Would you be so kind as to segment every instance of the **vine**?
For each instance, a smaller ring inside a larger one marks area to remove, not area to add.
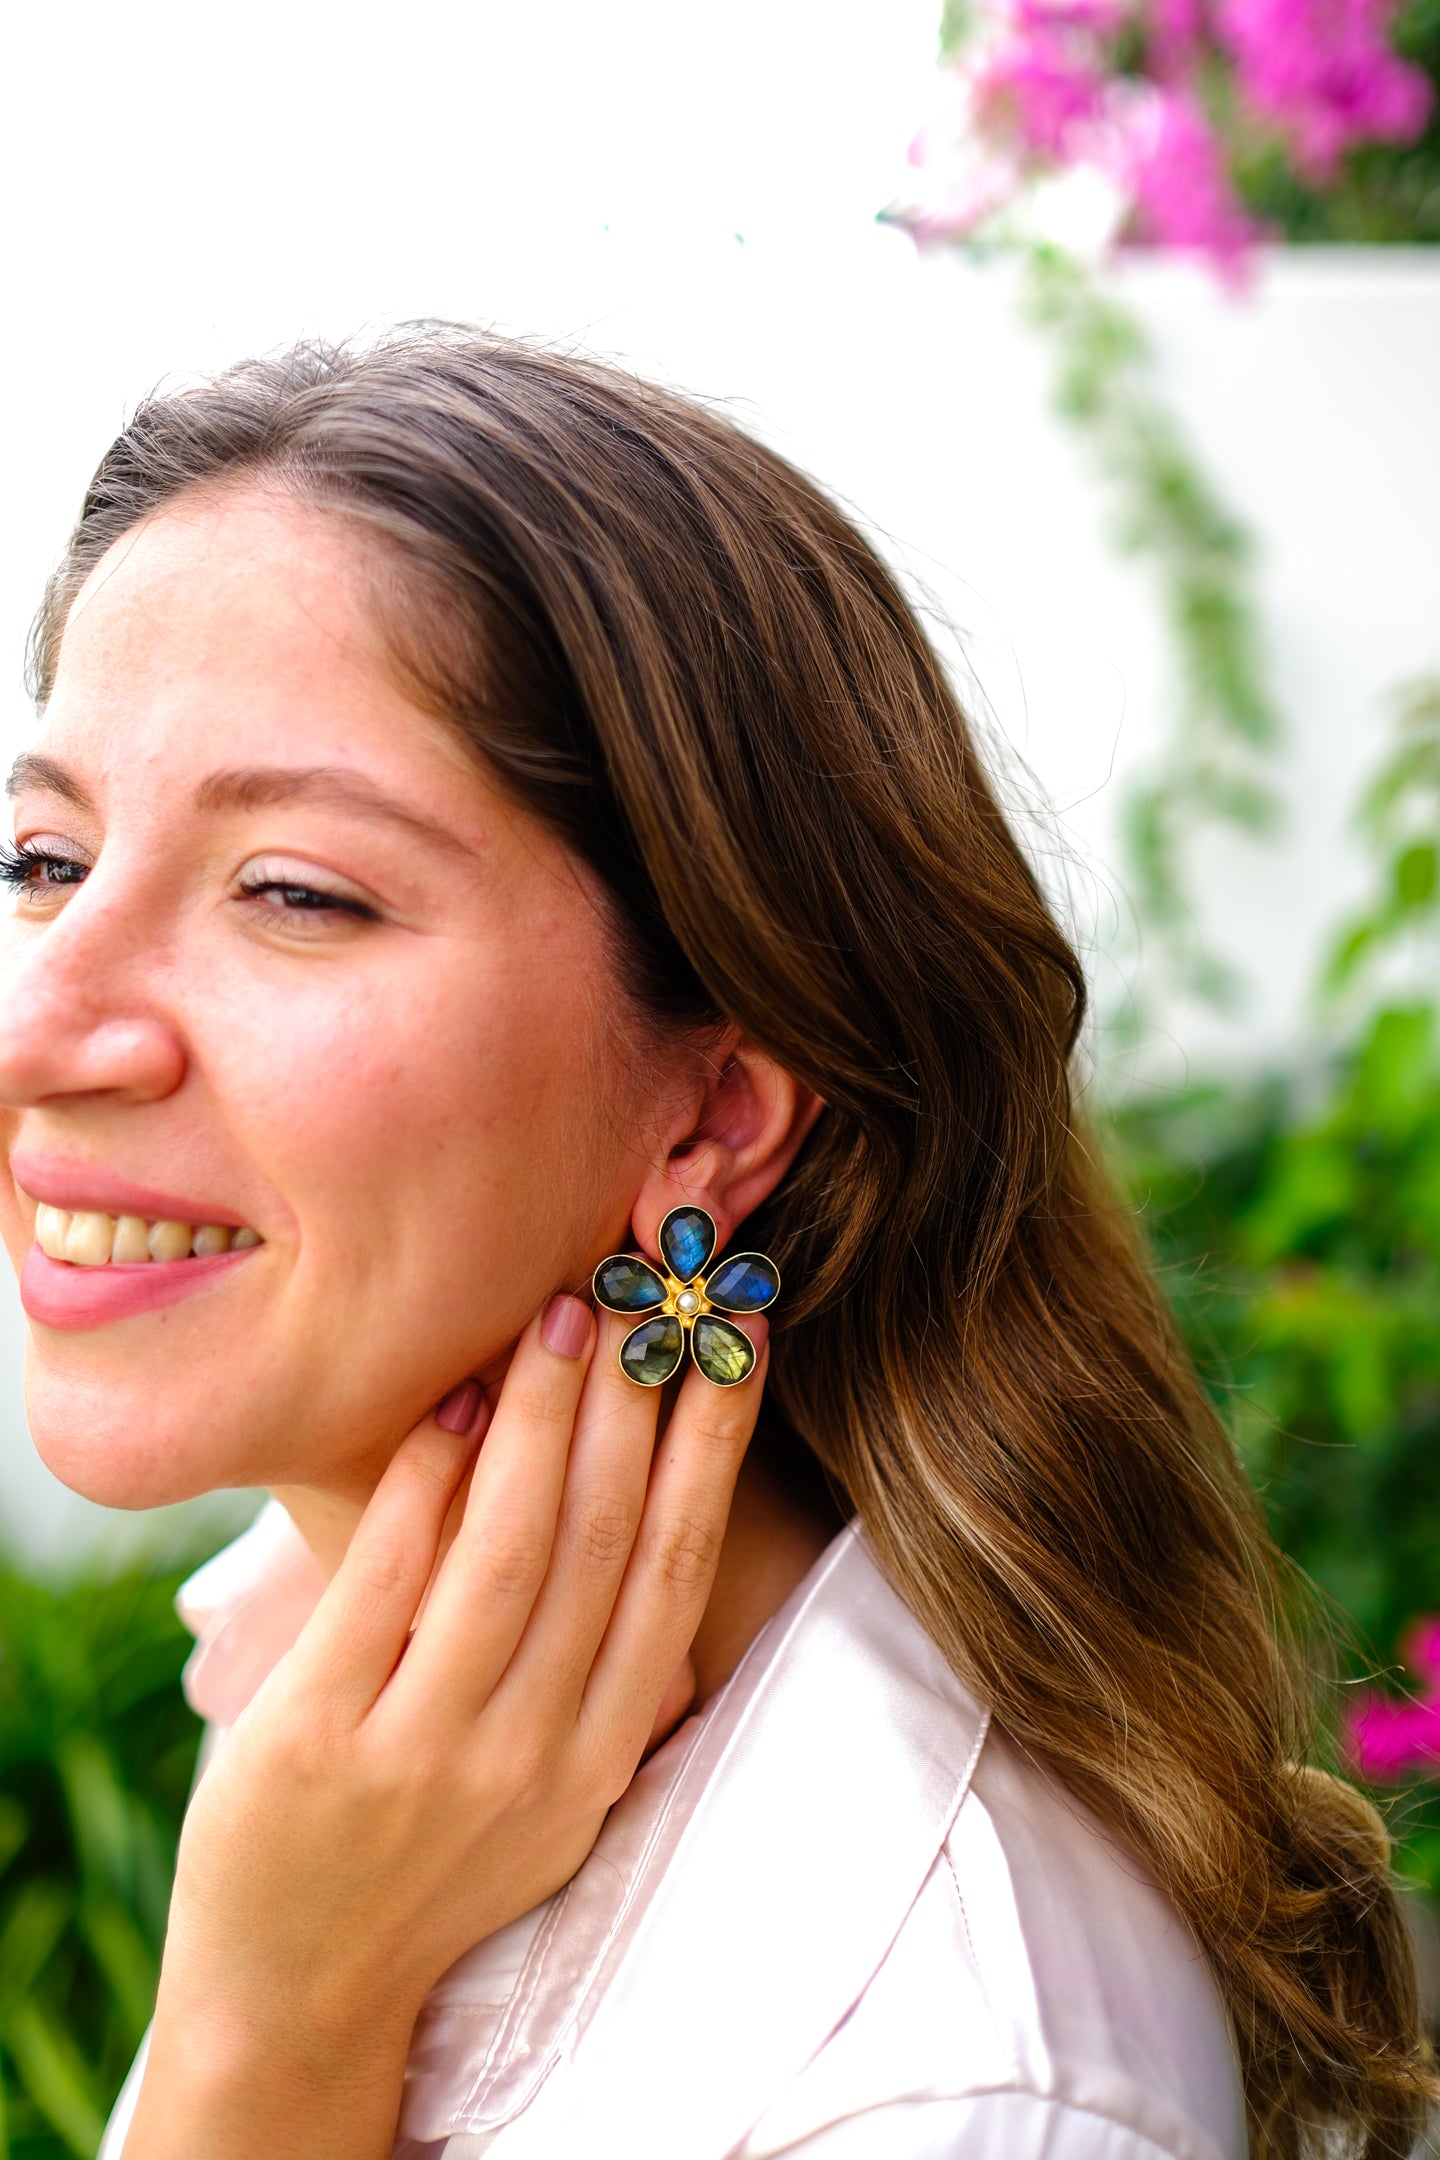
[[[1124,549],[1145,559],[1156,575],[1176,665],[1178,694],[1164,748],[1125,806],[1124,833],[1135,907],[1147,930],[1162,942],[1172,975],[1181,986],[1214,1002],[1227,1001],[1238,987],[1233,971],[1200,949],[1185,899],[1184,850],[1200,825],[1220,823],[1256,832],[1274,828],[1281,808],[1265,767],[1282,734],[1266,676],[1251,578],[1254,550],[1250,535],[1205,474],[1177,418],[1154,385],[1152,359],[1140,323],[1083,264],[1054,245],[1036,242],[1025,262],[1024,307],[1054,351],[1056,408],[1084,438],[1115,499],[1117,540]]]
[[[1267,680],[1253,584],[1254,540],[1208,478],[1159,388],[1142,326],[1102,280],[1109,244],[1138,242],[1204,259],[1232,289],[1245,285],[1254,244],[1265,239],[1435,240],[1440,230],[1440,0],[1362,0],[1340,12],[1325,0],[944,0],[939,41],[948,97],[910,147],[919,182],[912,200],[885,212],[920,241],[1020,259],[1024,312],[1052,349],[1057,408],[1084,440],[1115,501],[1119,544],[1154,569],[1176,665],[1178,695],[1164,750],[1127,805],[1125,847],[1137,913],[1180,987],[1222,1002],[1237,988],[1233,971],[1201,952],[1186,899],[1185,846],[1205,823],[1264,832],[1280,814],[1267,763],[1282,734]],[[1078,207],[1092,234],[1094,264],[1054,238]]]

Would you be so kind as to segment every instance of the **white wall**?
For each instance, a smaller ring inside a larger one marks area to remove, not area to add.
[[[1045,412],[1045,356],[1016,326],[1008,278],[917,255],[873,214],[898,191],[904,145],[928,98],[933,0],[735,0],[721,13],[629,0],[609,6],[332,8],[265,1],[239,16],[141,0],[125,8],[30,9],[9,35],[6,200],[27,207],[5,242],[13,327],[1,354],[11,432],[0,561],[0,734],[12,747],[27,726],[18,665],[27,620],[90,470],[127,408],[154,382],[292,338],[416,315],[456,316],[578,341],[726,403],[855,506],[951,616],[1004,733],[1059,812],[1081,927],[1104,927],[1124,906],[1113,820],[1121,782],[1155,740],[1163,705],[1165,654],[1146,578],[1109,549],[1104,502],[1075,446]],[[1261,592],[1293,739],[1281,773],[1296,809],[1286,848],[1211,847],[1199,865],[1208,935],[1250,963],[1258,994],[1238,1028],[1176,1013],[1170,1063],[1279,1052],[1300,1036],[1313,949],[1358,875],[1340,837],[1355,779],[1380,746],[1385,687],[1440,660],[1434,602],[1440,526],[1440,258],[1420,252],[1392,258],[1288,256],[1267,268],[1251,303],[1232,305],[1189,271],[1152,267],[1126,280],[1156,339],[1174,395],[1215,472],[1264,539]],[[18,1316],[0,1317],[0,1524],[33,1551],[68,1550],[104,1522],[54,1487],[29,1453],[18,1403]]]

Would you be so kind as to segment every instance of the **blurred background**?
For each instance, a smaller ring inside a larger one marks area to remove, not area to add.
[[[416,316],[461,319],[587,348],[718,403],[838,494],[905,577],[956,672],[1042,875],[1087,957],[1096,997],[1087,1089],[1150,1228],[1180,1317],[1289,1549],[1347,1630],[1332,1749],[1388,1797],[1418,1901],[1440,1877],[1440,1237],[1440,153],[1438,0],[961,0],[733,0],[722,15],[638,0],[591,6],[255,4],[240,17],[140,1],[15,12],[5,33],[7,515],[0,530],[0,732],[7,761],[32,726],[21,673],[27,625],[93,466],[146,390],[308,334],[336,338]],[[237,1494],[156,1520],[113,1517],[59,1488],[30,1451],[21,1404],[22,1321],[12,1292],[0,1310],[0,2156],[88,2156],[147,2015],[195,1729],[174,1685],[186,1644],[169,1606],[178,1575],[248,1520],[258,1496]]]

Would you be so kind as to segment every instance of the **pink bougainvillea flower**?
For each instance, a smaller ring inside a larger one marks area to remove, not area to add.
[[[1355,1702],[1346,1720],[1346,1750],[1352,1766],[1371,1783],[1393,1782],[1414,1775],[1433,1775],[1440,1767],[1440,1703],[1397,1701],[1369,1691]]]
[[[1389,41],[1393,10],[1391,0],[1219,0],[1217,27],[1234,60],[1241,94],[1251,111],[1281,134],[1302,177],[1319,186],[1334,178],[1344,153],[1366,141],[1409,142],[1423,131],[1434,99],[1426,75],[1398,57]]]
[[[1010,18],[1016,28],[1025,33],[1066,28],[1085,32],[1100,38],[1111,39],[1123,25],[1129,12],[1126,0],[1014,0]]]
[[[1063,34],[1046,27],[1019,35],[994,49],[977,67],[974,78],[975,116],[985,135],[1005,141],[1013,138],[1021,152],[1055,163],[1072,163],[1084,155],[1085,135],[1101,113],[1105,81],[1096,60]]]
[[[1414,1622],[1401,1641],[1400,1651],[1407,1667],[1421,1679],[1430,1695],[1440,1695],[1440,1617],[1430,1616]]]
[[[1430,1616],[1414,1623],[1400,1645],[1405,1662],[1422,1683],[1420,1699],[1397,1699],[1372,1689],[1358,1690],[1346,1720],[1345,1741],[1349,1761],[1369,1781],[1380,1783],[1440,1772],[1440,1618]]]
[[[1434,100],[1428,79],[1397,56],[1389,41],[1395,0],[977,0],[963,48],[948,71],[951,103],[911,146],[919,199],[887,213],[923,242],[986,240],[1049,215],[1055,183],[1082,173],[1124,206],[1117,223],[1131,242],[1204,255],[1232,287],[1244,282],[1261,228],[1247,215],[1231,176],[1228,147],[1206,107],[1222,75],[1231,76],[1241,112],[1286,147],[1301,177],[1317,188],[1332,182],[1343,154],[1361,141],[1410,141],[1423,130]]]
[[[1149,67],[1156,79],[1163,82],[1173,81],[1188,71],[1200,50],[1206,27],[1205,0],[1151,0],[1145,16]]]
[[[1259,233],[1244,211],[1231,183],[1221,147],[1197,99],[1187,89],[1165,87],[1143,92],[1127,102],[1120,126],[1122,174],[1132,196],[1134,238],[1164,247],[1204,253],[1231,283],[1243,276],[1245,253]]]

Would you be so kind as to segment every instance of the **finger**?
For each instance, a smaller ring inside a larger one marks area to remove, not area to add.
[[[535,1610],[506,1678],[532,1699],[578,1706],[596,1654],[607,1629],[643,1515],[654,1450],[661,1389],[636,1386],[620,1368],[618,1350],[635,1323],[633,1317],[599,1313],[597,1346],[578,1409],[550,1565]]]
[[[610,1623],[584,1692],[583,1713],[598,1732],[625,1735],[639,1749],[652,1727],[657,1707],[681,1659],[688,1653],[713,1588],[739,1470],[756,1424],[768,1364],[767,1323],[757,1314],[739,1322],[757,1346],[757,1363],[750,1379],[734,1387],[716,1388],[694,1369],[688,1374],[653,1467],[641,1524]]]
[[[443,1561],[405,1661],[406,1690],[423,1689],[465,1718],[473,1717],[492,1693],[530,1619],[550,1562],[576,1414],[595,1345],[594,1315],[583,1301],[561,1295],[527,1328],[514,1353],[489,1424],[458,1533]]]
[[[432,1412],[406,1436],[388,1465],[350,1541],[344,1557],[294,1648],[292,1671],[319,1684],[338,1714],[358,1722],[368,1711],[396,1668],[434,1568],[446,1521],[476,1446],[476,1430],[449,1430]]]

